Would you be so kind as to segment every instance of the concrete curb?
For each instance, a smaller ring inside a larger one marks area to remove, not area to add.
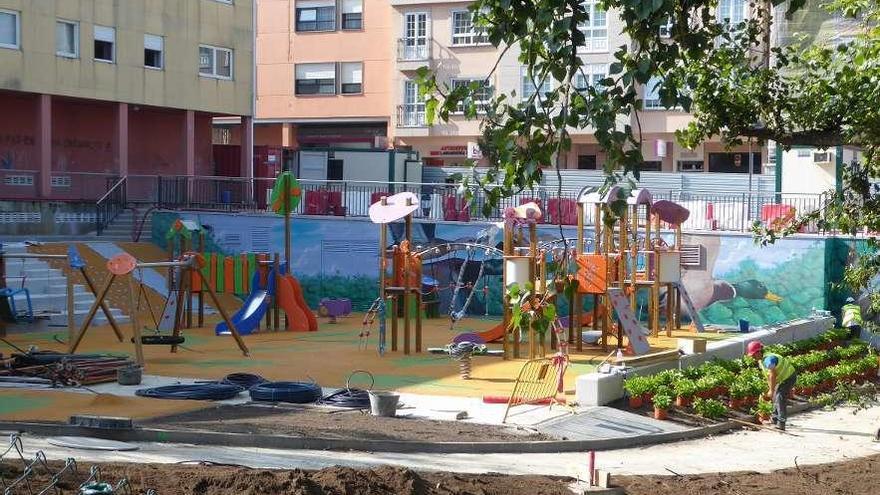
[[[418,442],[386,440],[313,438],[271,435],[228,433],[140,428],[124,430],[89,428],[64,424],[0,421],[0,431],[16,431],[48,436],[83,436],[128,442],[148,442],[280,449],[285,450],[314,450],[446,454],[537,453],[555,453],[611,450],[693,439],[719,434],[740,427],[732,421],[709,426],[681,431],[637,436],[594,440],[565,440],[518,442]]]

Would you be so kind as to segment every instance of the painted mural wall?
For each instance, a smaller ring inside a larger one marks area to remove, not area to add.
[[[754,326],[774,323],[809,315],[813,308],[827,310],[828,288],[826,239],[804,238],[787,239],[765,248],[757,247],[749,235],[685,235],[683,243],[701,245],[700,265],[685,267],[683,281],[705,324],[736,325],[741,318]],[[310,306],[316,307],[321,297],[348,297],[358,311],[366,309],[376,297],[379,229],[376,225],[361,219],[295,217],[292,226],[293,272],[299,278]],[[494,225],[482,223],[417,223],[413,224],[416,248],[425,249],[423,274],[438,286],[436,306],[440,314],[461,310],[466,303],[469,315],[499,315],[501,311],[501,260],[479,249],[450,251],[442,247],[451,242],[473,242],[494,246],[501,242],[501,234]],[[283,252],[283,230],[282,219],[273,215],[159,212],[153,219],[153,241],[164,246],[166,231],[177,218],[193,220],[206,227],[211,249],[228,254],[247,252]],[[546,225],[538,228],[541,240],[560,239],[559,227]],[[402,236],[403,224],[391,224],[389,228],[389,244],[396,244]],[[476,292],[468,303],[469,287],[455,291],[453,286],[462,281]],[[574,228],[564,228],[562,234],[572,242],[577,236]],[[559,312],[566,313],[568,308],[562,302]],[[592,233],[586,235],[589,246]]]

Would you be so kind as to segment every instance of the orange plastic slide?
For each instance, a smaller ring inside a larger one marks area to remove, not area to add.
[[[294,290],[294,296],[298,305],[303,311],[305,313],[308,324],[308,331],[318,331],[318,322],[314,312],[311,311],[305,300],[301,286],[296,278],[291,275],[285,275],[290,278],[290,283]]]
[[[285,312],[287,316],[291,331],[309,331],[309,320],[307,315],[310,311],[304,311],[300,305],[298,300],[302,298],[299,285],[292,276],[286,275],[278,278],[278,287],[276,287],[277,300],[278,304]]]

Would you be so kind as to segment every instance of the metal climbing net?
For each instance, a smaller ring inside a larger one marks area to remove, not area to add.
[[[56,471],[51,468],[44,453],[38,449],[32,457],[26,456],[22,438],[17,434],[10,434],[8,446],[0,454],[0,487],[5,495],[135,495],[128,481],[125,477],[113,484],[103,479],[99,466],[91,466],[84,481],[74,484],[80,478],[78,462],[73,458],[67,458],[61,468]],[[158,495],[154,489],[143,490],[143,495]],[[20,466],[20,471],[15,469],[16,465]],[[8,473],[15,477],[7,477]]]

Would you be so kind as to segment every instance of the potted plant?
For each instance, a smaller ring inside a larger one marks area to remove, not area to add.
[[[681,378],[673,383],[673,392],[676,397],[676,406],[683,408],[690,406],[694,396],[698,390],[696,383],[692,380],[687,378]]]
[[[668,410],[672,403],[672,394],[667,390],[655,393],[653,398],[654,414],[654,418],[660,420],[664,420],[668,418]]]
[[[634,409],[642,408],[644,397],[652,387],[652,382],[650,377],[635,376],[627,379],[624,382],[624,389],[629,397],[629,406]]]
[[[769,422],[771,415],[773,411],[773,404],[769,401],[760,398],[756,405],[752,410],[752,413],[755,414],[757,419],[759,423],[765,423]]]
[[[694,400],[694,408],[697,414],[702,417],[707,419],[714,420],[721,418],[727,413],[728,409],[723,403],[715,399],[707,399],[699,398]]]

